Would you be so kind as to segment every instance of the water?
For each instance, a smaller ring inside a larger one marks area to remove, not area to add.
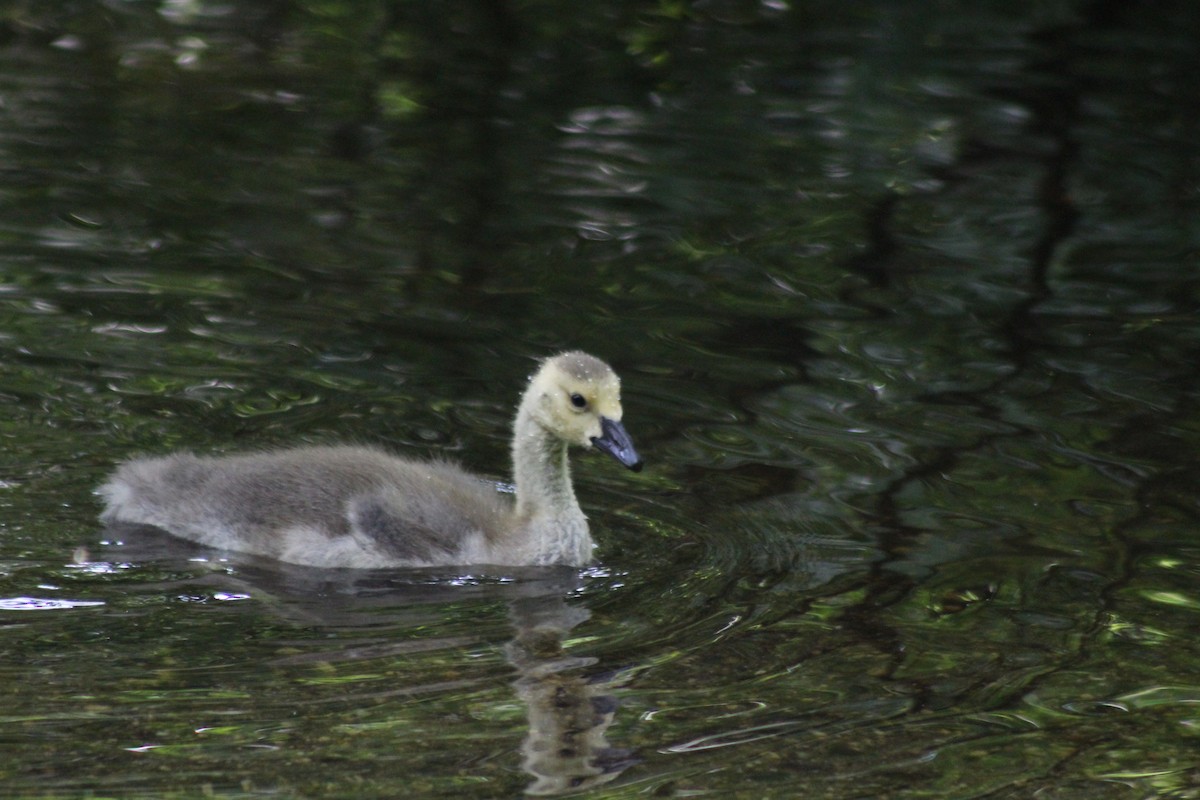
[[[96,4],[1,11],[0,434],[0,792],[6,796],[489,797],[575,792],[594,797],[1190,798],[1200,796],[1197,500],[1197,149],[1195,15],[1181,3],[1153,15],[1117,3],[895,7],[891,4],[601,4],[582,9],[364,4]],[[178,448],[222,452],[299,442],[374,441],[409,453],[446,455],[501,479],[507,471],[506,427],[533,357],[577,346],[609,359],[623,375],[627,425],[650,465],[640,476],[581,453],[574,475],[601,549],[593,570],[311,571],[100,528],[93,489],[123,457]]]

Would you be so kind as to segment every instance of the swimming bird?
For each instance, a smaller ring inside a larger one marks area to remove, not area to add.
[[[614,371],[600,359],[575,350],[544,360],[523,394],[513,426],[512,453],[515,493],[503,494],[496,485],[443,460],[421,461],[398,457],[378,448],[361,446],[313,446],[232,456],[199,457],[187,452],[128,461],[98,490],[104,501],[103,522],[149,525],[204,545],[266,556],[290,563],[327,567],[370,567],[464,565],[585,565],[592,559],[594,543],[573,489],[567,456],[569,445],[594,446],[636,472],[643,464],[621,421],[620,382]]]

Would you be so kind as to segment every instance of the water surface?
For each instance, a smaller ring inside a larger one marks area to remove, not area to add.
[[[1196,15],[1183,3],[1154,12],[1107,2],[893,8],[893,4],[603,4],[586,8],[334,3],[33,5],[0,13],[0,403],[0,687],[0,792],[8,796],[489,797],[575,792],[594,797],[1188,798],[1200,793],[1197,484],[1200,323]],[[638,476],[586,453],[575,459],[576,484],[601,548],[591,570],[320,571],[205,551],[157,535],[102,530],[93,489],[120,459],[179,448],[215,453],[301,442],[370,441],[410,454],[448,456],[501,480],[507,473],[507,424],[533,359],[571,346],[596,352],[622,373],[627,425],[650,465]]]

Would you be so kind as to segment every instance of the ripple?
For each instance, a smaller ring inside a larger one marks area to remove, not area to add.
[[[664,748],[660,752],[673,754],[694,752],[745,744],[804,731],[819,732],[824,735],[843,730],[850,729],[868,722],[876,722],[903,714],[912,708],[911,700],[890,698],[841,705],[808,713],[796,718],[734,729],[707,735]],[[835,711],[840,722],[830,723],[827,714]]]
[[[1124,695],[1115,700],[1119,703],[1124,704],[1131,708],[1149,708],[1167,705],[1200,705],[1200,686],[1175,685],[1153,687]]]
[[[100,606],[105,604],[101,601],[74,600],[57,598],[40,598],[24,596],[6,598],[0,598],[0,610],[11,611],[34,611],[59,610]]]
[[[286,412],[302,407],[319,404],[322,399],[319,395],[279,390],[271,390],[262,395],[240,399],[233,404],[233,412],[236,416],[246,418]]]
[[[1140,593],[1145,599],[1155,602],[1192,610],[1200,610],[1200,600],[1189,596],[1179,592],[1162,590],[1145,590]]]
[[[783,441],[767,432],[758,433],[755,429],[748,427],[720,426],[698,427],[684,431],[682,441],[671,444],[670,458],[680,461],[715,468],[730,468],[749,463],[795,467],[808,463],[798,452],[796,444]]]

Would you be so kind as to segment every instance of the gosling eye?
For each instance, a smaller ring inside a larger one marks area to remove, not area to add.
[[[572,393],[570,396],[570,400],[573,406],[577,409],[584,409],[587,405],[587,401],[585,397],[578,393]]]

